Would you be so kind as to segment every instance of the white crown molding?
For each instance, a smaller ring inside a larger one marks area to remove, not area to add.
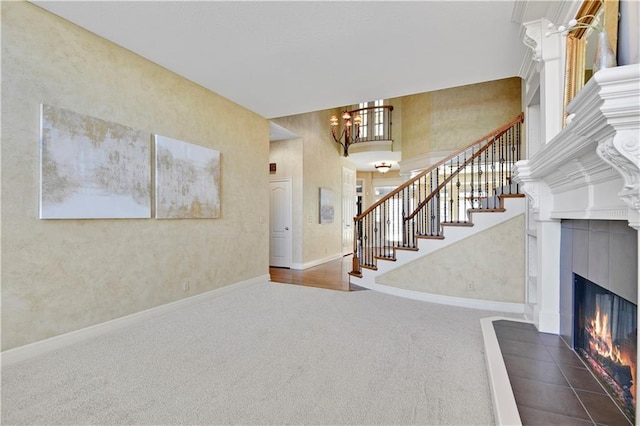
[[[529,2],[530,1],[527,0],[523,1],[518,1],[514,2],[514,6],[511,19],[512,22],[521,23],[522,23],[525,18],[526,10]]]
[[[543,17],[547,18],[553,22],[564,22],[568,21],[575,16],[581,5],[583,0],[568,0],[563,1],[546,2],[546,8],[542,15]],[[512,22],[521,23],[525,22],[532,16],[540,16],[539,10],[540,0],[521,0],[515,2],[511,18]]]
[[[579,10],[583,3],[583,0],[572,0],[570,1],[551,2],[550,1],[551,5],[546,15],[551,22],[557,23],[561,23],[568,22],[572,19],[575,18]]]
[[[640,229],[640,126],[640,63],[598,71],[566,108],[573,119],[531,159],[518,162],[514,168],[514,180],[524,185],[524,191],[530,198],[535,212],[540,208],[539,196],[541,185],[548,187],[551,193],[550,202],[553,206],[553,217],[575,217],[576,210],[566,211],[567,216],[563,216],[563,211],[554,206],[571,204],[589,206],[581,216],[592,214],[601,218],[621,219],[620,208],[626,206],[628,210],[627,218],[631,227]],[[612,184],[622,186],[617,199],[612,202],[612,197],[597,197],[592,194],[607,194]],[[575,197],[575,202],[567,203],[565,197]],[[578,198],[592,197],[586,200]]]

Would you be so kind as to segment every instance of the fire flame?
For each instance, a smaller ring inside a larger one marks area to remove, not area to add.
[[[608,322],[608,314],[604,313],[601,313],[599,308],[596,308],[595,318],[592,318],[586,328],[586,331],[590,334],[589,345],[592,353],[597,353],[602,356],[609,358],[616,362],[620,363],[619,354],[619,350],[616,350],[613,346],[613,341]]]
[[[607,313],[601,313],[599,305],[595,313],[595,318],[588,319],[585,329],[590,336],[589,343],[589,348],[592,353],[596,353],[605,358],[608,358],[620,365],[626,365],[632,367],[633,386],[630,390],[635,401],[636,376],[635,360],[627,351],[621,350],[620,346],[614,344],[609,323],[609,317]]]

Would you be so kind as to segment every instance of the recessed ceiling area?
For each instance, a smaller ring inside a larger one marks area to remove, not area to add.
[[[377,171],[375,165],[383,162],[391,166],[391,171],[398,171],[399,167],[398,163],[401,159],[401,152],[383,151],[374,151],[372,152],[354,152],[349,155],[348,159],[356,164],[358,171],[373,172]]]
[[[269,121],[270,131],[270,142],[299,138],[300,136],[293,132],[278,124],[273,122],[274,121]]]

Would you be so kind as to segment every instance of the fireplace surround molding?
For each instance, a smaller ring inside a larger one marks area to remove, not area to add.
[[[625,220],[636,230],[640,230],[640,64],[599,70],[567,107],[567,125],[535,155],[531,159],[519,161],[514,168],[514,179],[523,185],[523,190],[529,198],[531,208],[540,220],[567,219],[598,219]]]

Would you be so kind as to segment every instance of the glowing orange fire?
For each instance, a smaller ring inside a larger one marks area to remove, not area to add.
[[[588,319],[585,329],[590,336],[589,343],[589,348],[592,353],[596,353],[605,358],[608,358],[620,365],[630,366],[633,382],[633,384],[630,390],[634,400],[636,395],[636,373],[635,358],[632,353],[624,347],[614,344],[609,323],[609,317],[607,313],[601,313],[599,305],[595,313],[595,318]]]

